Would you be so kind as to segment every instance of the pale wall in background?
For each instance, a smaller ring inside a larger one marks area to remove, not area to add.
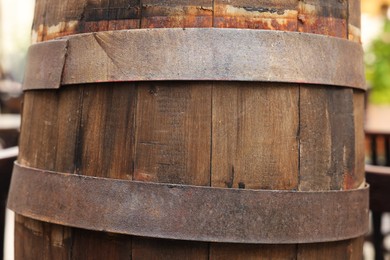
[[[35,0],[0,0],[0,63],[4,71],[12,74],[13,77],[18,81],[22,81],[23,74],[24,62],[27,48],[30,45],[32,20],[33,19]]]

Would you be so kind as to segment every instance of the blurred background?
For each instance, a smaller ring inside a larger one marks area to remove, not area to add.
[[[4,253],[4,259],[11,260],[14,258],[13,251],[13,224],[14,216],[11,211],[4,212],[3,210],[6,199],[6,192],[8,189],[12,168],[12,161],[16,158],[17,152],[17,141],[19,132],[20,120],[21,94],[21,83],[23,79],[26,52],[30,42],[30,37],[34,8],[35,0],[0,0],[0,204],[1,208],[0,213],[0,245],[4,243],[4,248],[5,252],[3,252],[3,246],[0,246],[0,258]],[[4,227],[3,223],[5,218],[7,218],[5,241],[3,239]]]
[[[20,120],[21,83],[23,79],[26,51],[31,42],[30,34],[34,9],[35,0],[0,0],[0,150],[14,146],[17,142],[17,132],[19,128]],[[385,131],[390,132],[390,8],[390,0],[361,0],[362,8],[362,44],[365,51],[366,76],[369,89],[368,93],[365,128],[374,131]],[[8,222],[6,230],[5,251],[5,259],[13,260],[13,224],[13,216],[11,212],[7,212]],[[366,259],[373,259],[374,250],[372,244],[367,242],[364,247]],[[385,214],[382,229],[384,233],[390,234],[390,216]],[[390,235],[384,239],[386,247],[390,250]]]

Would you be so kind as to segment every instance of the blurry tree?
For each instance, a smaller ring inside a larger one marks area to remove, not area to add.
[[[385,18],[383,29],[381,33],[371,44],[365,55],[366,73],[366,77],[368,82],[370,86],[370,95],[369,99],[370,103],[377,104],[390,104],[390,20],[387,18]]]

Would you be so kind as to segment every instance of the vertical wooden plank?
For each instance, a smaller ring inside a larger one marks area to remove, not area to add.
[[[87,175],[116,178],[131,178],[132,168],[132,158],[134,134],[133,127],[136,93],[134,85],[120,85],[115,88],[108,88],[104,86],[93,86],[65,88],[59,92],[47,91],[37,92],[26,96],[26,104],[23,127],[32,127],[33,131],[23,131],[21,139],[34,144],[22,143],[26,150],[21,154],[20,159],[24,163],[33,167],[70,172],[75,171]],[[124,236],[113,240],[111,235],[103,233],[98,238],[83,230],[73,231],[69,228],[36,221],[20,217],[16,227],[21,237],[31,237],[27,241],[21,240],[16,241],[16,248],[21,248],[21,252],[16,255],[16,259],[24,259],[23,252],[27,252],[32,247],[37,248],[41,251],[39,256],[32,254],[32,259],[84,259],[85,254],[93,258],[99,256],[108,258],[113,255],[110,248],[115,249],[122,248],[116,251],[119,259],[131,255],[131,238]],[[35,120],[41,116],[44,120]],[[122,244],[118,245],[118,240],[122,240]],[[105,245],[99,245],[98,240]],[[71,248],[72,243],[77,247]],[[89,245],[86,249],[83,245]],[[30,227],[34,227],[33,231]]]
[[[365,236],[361,236],[361,237],[355,239],[351,239],[350,241],[350,245],[348,247],[349,252],[350,252],[349,256],[350,258],[348,259],[355,259],[359,260],[363,258],[363,247],[365,240]]]
[[[80,124],[81,109],[82,95],[82,88],[78,87],[72,87],[68,88],[64,87],[58,94],[59,95],[58,102],[56,105],[57,115],[57,122],[58,126],[56,140],[56,145],[57,149],[56,152],[55,169],[56,171],[72,173],[75,172],[76,153],[77,135]]]
[[[15,233],[14,254],[16,260],[21,259],[31,260],[36,259],[42,259],[42,252],[44,252],[44,244],[45,240],[43,238],[43,223],[26,218],[19,215],[15,215]],[[22,239],[16,239],[18,238],[24,238]]]
[[[134,158],[133,154],[134,144],[134,121],[137,87],[132,83],[119,83],[114,86],[110,87],[106,84],[95,84],[82,87],[82,101],[79,108],[81,116],[77,136],[75,152],[75,159],[76,173],[84,175],[110,178],[125,179],[132,179],[133,163]],[[78,229],[74,229],[72,235],[73,242],[72,255],[72,259],[129,259],[131,255],[132,240],[131,236],[115,235],[103,232],[96,232]]]
[[[21,164],[33,167],[41,168],[45,168],[49,170],[53,170],[55,165],[55,156],[57,149],[56,144],[52,142],[57,138],[57,120],[56,103],[58,98],[54,92],[43,92],[38,95],[34,95],[30,93],[25,93],[23,113],[22,131],[20,139],[20,144],[21,148],[18,160]],[[41,118],[40,120],[36,120],[36,118]]]
[[[77,89],[69,89],[60,93],[51,91],[27,92],[24,98],[23,118],[21,136],[21,151],[18,159],[20,163],[33,167],[45,169],[73,172],[74,167],[74,150],[72,146],[76,139],[77,120],[78,115],[77,111],[79,99],[79,93]],[[26,218],[21,216],[17,216],[15,224],[15,259],[69,259],[70,255],[71,241],[71,228],[45,223]],[[62,113],[70,113],[66,116]],[[60,113],[56,110],[60,108]],[[64,150],[59,152],[59,148]]]
[[[361,9],[360,0],[348,0],[348,39],[357,42],[361,43]]]
[[[344,182],[346,189],[350,189],[355,188],[360,186],[364,183],[365,179],[365,173],[364,169],[365,159],[365,147],[364,124],[364,106],[365,94],[363,91],[353,90],[353,101],[354,126],[355,146],[355,170],[353,175],[346,175]]]
[[[341,241],[324,243],[320,243],[308,244],[304,246],[304,250],[301,248],[298,252],[297,259],[301,260],[322,259],[326,260],[329,259],[345,259],[358,260],[363,259],[363,249],[364,237],[359,237],[359,238]]]
[[[141,28],[173,28],[178,27],[182,28],[191,27],[212,27],[213,5],[213,0],[207,0],[186,1],[176,0],[162,1],[156,0],[142,0],[142,11]]]
[[[300,0],[298,8],[298,31],[312,33],[321,34],[344,38],[347,38],[347,30],[348,4],[347,0],[329,0],[325,1],[321,0]]]
[[[298,181],[298,141],[297,137],[299,126],[299,87],[287,84],[283,85],[260,83],[220,83],[214,85],[213,92],[212,165],[212,186],[219,187],[261,189],[275,189],[286,190],[297,189]],[[250,245],[228,244],[211,244],[210,251],[210,259],[294,259],[296,254],[296,245]]]
[[[35,220],[16,215],[15,222],[15,237],[23,238],[15,242],[15,259],[31,260],[38,259],[61,259],[65,260],[69,259],[69,249],[71,245],[71,228],[40,222]]]
[[[207,259],[208,253],[208,243],[194,242],[175,240],[155,239],[149,238],[144,238],[134,237],[133,254],[133,258],[131,258],[135,260],[142,259],[181,259],[190,260]]]
[[[206,84],[192,83],[162,83],[150,84],[144,83],[139,89],[137,108],[137,124],[136,149],[134,179],[139,180],[158,182],[189,184],[203,186],[209,186],[210,180],[210,154],[211,112],[211,86]]]
[[[331,242],[325,243],[321,243],[305,244],[304,247],[300,247],[301,250],[298,251],[297,259],[301,260],[322,259],[360,259],[358,258],[351,258],[351,252],[352,254],[351,245],[351,240],[345,240],[343,241]]]
[[[78,28],[78,32],[93,32],[109,30],[116,29],[134,29],[139,28],[140,24],[140,19],[141,11],[140,0],[134,0],[130,1],[124,0],[100,0],[98,1],[85,1],[83,8],[83,18],[80,22]]]
[[[294,0],[279,0],[275,1],[265,0],[256,1],[252,0],[214,0],[214,27],[227,28],[237,28],[260,29],[282,30],[289,31],[297,31],[297,16],[298,14],[297,9],[298,1]]]
[[[357,124],[356,111],[356,102],[351,89],[331,89],[325,90],[325,87],[313,88],[302,87],[300,98],[301,131],[300,142],[300,190],[317,190],[357,188],[357,181],[356,168],[361,147],[359,147],[355,138]],[[349,24],[352,18],[355,24],[357,17],[351,17],[351,9],[356,9],[361,1],[347,0],[336,1],[305,0],[299,2],[299,20],[298,31],[316,33],[344,38],[348,38],[351,32]],[[307,259],[355,259],[362,259],[362,238],[348,240],[331,243],[321,243],[310,245],[298,245],[298,258]]]
[[[127,240],[125,236],[87,230],[77,229],[73,229],[73,245],[71,259],[96,260],[94,259],[131,259],[131,241]]]
[[[220,187],[237,188],[241,186],[251,189],[274,189],[289,190],[297,188],[298,174],[298,143],[297,134],[299,122],[298,115],[298,86],[261,83],[219,83],[213,89],[213,118],[212,159],[212,186]]]
[[[355,141],[353,97],[353,90],[339,87],[317,87],[316,89],[301,86],[300,91],[300,177],[299,190],[336,190],[346,188],[345,180],[347,176],[354,176],[355,172]],[[350,259],[353,254],[358,260],[362,255],[357,252],[349,250],[351,246],[358,247],[359,239],[329,243],[303,244],[298,246],[298,259],[329,259],[329,257],[336,259]],[[347,188],[357,188],[349,186]]]
[[[57,1],[41,0],[36,3],[33,25],[32,38],[33,42],[37,42],[54,39],[54,38],[86,32],[91,32],[108,30],[131,29],[139,28],[140,24],[140,17],[141,13],[140,0],[134,0],[130,1],[124,0],[104,0],[100,1],[74,0]]]
[[[303,191],[312,190],[325,190],[332,189],[336,190],[344,187],[343,183],[345,174],[354,175],[355,154],[354,127],[353,109],[352,90],[338,87],[317,87],[314,92],[312,87],[302,87],[300,93],[300,177],[299,189]]]
[[[295,254],[295,245],[268,245],[236,244],[211,243],[210,252],[210,259],[215,260],[225,260],[229,259],[240,260],[249,260],[266,259],[279,260],[292,259],[296,259]]]
[[[133,168],[134,130],[134,117],[137,91],[134,83],[120,83],[110,88],[107,84],[85,86],[83,90],[82,113],[80,124],[80,131],[78,137],[76,151],[76,172],[83,175],[112,178],[125,179],[131,179]]]
[[[211,104],[211,87],[208,83],[172,82],[164,83],[146,83],[139,86],[136,123],[137,127],[134,180],[189,184],[203,186],[210,186],[210,180]],[[180,241],[170,241],[158,239],[149,239],[137,237],[133,239],[133,259],[208,259],[208,243]]]
[[[34,16],[32,26],[32,30],[31,37],[32,43],[40,42],[44,40],[43,39],[44,35],[43,36],[44,31],[43,26],[44,28],[44,16],[46,1],[41,0],[43,1],[36,1],[35,5]]]

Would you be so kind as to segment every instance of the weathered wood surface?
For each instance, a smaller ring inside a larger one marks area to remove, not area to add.
[[[19,162],[28,166],[87,175],[134,180],[202,185],[221,187],[308,190],[348,189],[360,186],[364,180],[362,172],[362,93],[343,88],[309,87],[302,85],[268,83],[265,87],[257,88],[260,83],[214,82],[161,82],[157,83],[117,83],[95,84],[62,89],[58,91],[30,91],[25,94]],[[270,1],[246,2],[204,1],[190,2],[167,1],[163,3],[155,1],[78,1],[37,1],[33,32],[36,41],[42,41],[65,35],[94,31],[158,27],[222,27],[270,29],[309,32],[348,38],[348,23],[358,27],[356,9],[357,1]],[[278,259],[362,259],[362,238],[338,242],[303,245],[245,245],[187,242],[114,235],[52,225],[16,216],[16,259]]]
[[[157,81],[229,81],[262,82],[297,83],[307,86],[325,85],[351,87],[355,89],[366,89],[364,82],[363,50],[359,44],[345,40],[306,33],[291,33],[279,31],[208,28],[190,28],[185,30],[178,28],[160,28],[90,33],[37,44],[30,47],[28,54],[28,63],[25,74],[24,90],[47,89],[57,89],[63,86],[93,83],[118,82]]]
[[[133,0],[129,1],[125,0],[84,0],[80,1],[70,0],[53,0],[51,1],[37,1],[33,26],[33,41],[43,41],[66,35],[87,32],[143,28],[165,28],[174,27],[187,28],[192,27],[196,28],[203,27],[263,29],[308,32],[328,35],[345,38],[349,35],[351,40],[360,40],[360,0],[333,0],[329,1],[311,0],[280,0],[276,1],[264,0],[257,1],[249,0],[215,0],[179,1],[175,0],[163,1],[149,0],[145,1]]]

